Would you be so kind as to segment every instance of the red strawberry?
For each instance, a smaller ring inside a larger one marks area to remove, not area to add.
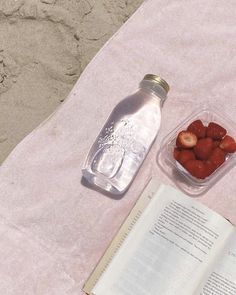
[[[209,158],[209,160],[215,167],[215,169],[222,165],[225,161],[225,155],[224,151],[217,147],[218,148],[215,148]]]
[[[194,160],[196,158],[194,152],[191,150],[181,150],[179,154],[177,160],[181,165],[184,165],[184,163],[190,160]]]
[[[185,169],[193,176],[200,179],[203,179],[207,177],[207,172],[206,167],[203,161],[197,160],[190,160],[184,164]]]
[[[206,176],[209,176],[214,172],[216,168],[215,166],[211,161],[207,160],[204,164],[205,164],[206,172]]]
[[[203,139],[199,139],[195,147],[194,148],[195,155],[196,155],[198,159],[205,160],[207,160],[209,157],[212,151],[213,145],[213,140],[210,138],[201,138]]]
[[[187,130],[193,133],[198,137],[196,138],[204,138],[206,134],[206,128],[203,124],[201,120],[197,120],[193,122],[188,126]]]
[[[213,139],[217,140],[221,139],[225,136],[227,132],[226,129],[225,129],[221,126],[213,122],[210,122],[207,128],[207,132],[206,133],[207,137],[211,137]]]
[[[175,160],[178,160],[178,157],[181,151],[182,150],[178,148],[174,148],[174,150],[173,155]]]
[[[191,132],[187,131],[182,131],[178,134],[176,142],[177,147],[186,148],[191,148],[195,146],[197,142],[197,138],[195,134]]]
[[[213,142],[213,149],[219,146],[221,142],[222,141],[216,140],[214,141]]]
[[[221,142],[219,146],[223,151],[230,153],[234,153],[236,150],[236,144],[235,139],[228,135],[226,135]]]

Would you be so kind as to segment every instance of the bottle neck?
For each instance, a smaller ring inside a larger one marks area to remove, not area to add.
[[[149,93],[155,96],[160,99],[162,104],[163,104],[165,100],[167,97],[167,93],[160,85],[155,82],[146,80],[143,80],[139,85],[140,90],[144,90],[144,91]]]

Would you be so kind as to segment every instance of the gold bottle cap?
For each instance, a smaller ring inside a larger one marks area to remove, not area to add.
[[[168,83],[163,79],[159,76],[152,74],[146,74],[144,78],[142,79],[144,80],[148,80],[154,82],[158,84],[168,93],[168,92],[170,88]]]

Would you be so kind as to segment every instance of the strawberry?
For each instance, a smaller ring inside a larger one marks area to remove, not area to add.
[[[196,138],[204,138],[206,134],[206,128],[203,124],[201,120],[197,120],[193,122],[187,127],[187,130],[193,133],[198,137]]]
[[[206,167],[203,161],[199,160],[189,160],[191,161],[187,161],[184,165],[185,169],[193,176],[200,179],[203,179],[207,177],[207,172]]]
[[[178,134],[176,142],[177,147],[186,148],[191,148],[195,146],[197,142],[197,136],[193,133],[189,131],[182,131]]]
[[[215,166],[211,161],[208,160],[204,162],[206,171],[206,176],[210,176],[215,170],[216,169]]]
[[[173,155],[175,160],[178,160],[178,157],[181,151],[182,150],[178,148],[174,148],[174,150]]]
[[[194,152],[191,150],[181,150],[179,154],[177,160],[181,165],[184,165],[184,163],[190,160],[192,160],[196,159]]]
[[[217,146],[218,148],[221,142],[220,140],[216,140],[214,141],[213,142],[213,148],[214,150]]]
[[[221,142],[219,146],[223,151],[230,153],[234,153],[236,150],[236,144],[235,139],[228,135],[226,135]]]
[[[211,156],[210,154],[209,161],[215,166],[215,170],[216,169],[220,166],[225,162],[225,154],[223,150],[218,147],[213,150]]]
[[[219,140],[223,138],[226,134],[227,133],[226,129],[225,129],[221,126],[216,123],[212,122],[210,122],[207,128],[207,132],[206,133],[207,137],[211,137],[212,139]]]
[[[203,139],[199,139],[195,147],[194,148],[195,155],[196,155],[198,159],[205,160],[207,160],[209,157],[212,151],[213,145],[213,140],[210,138],[201,138]]]

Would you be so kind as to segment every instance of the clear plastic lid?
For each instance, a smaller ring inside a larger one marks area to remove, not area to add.
[[[236,162],[236,153],[232,154],[228,153],[226,157],[226,161],[209,176],[204,179],[200,179],[193,177],[189,172],[185,170],[183,166],[176,161],[173,156],[173,152],[176,145],[176,138],[179,132],[186,129],[192,122],[199,119],[206,125],[211,122],[215,122],[219,124],[227,130],[227,134],[228,134],[236,139],[236,130],[234,127],[236,123],[230,120],[228,116],[221,111],[216,108],[209,105],[198,108],[183,121],[163,139],[159,152],[157,155],[157,164],[168,177],[184,192],[191,196],[199,196],[205,193],[226,174],[235,166]]]

